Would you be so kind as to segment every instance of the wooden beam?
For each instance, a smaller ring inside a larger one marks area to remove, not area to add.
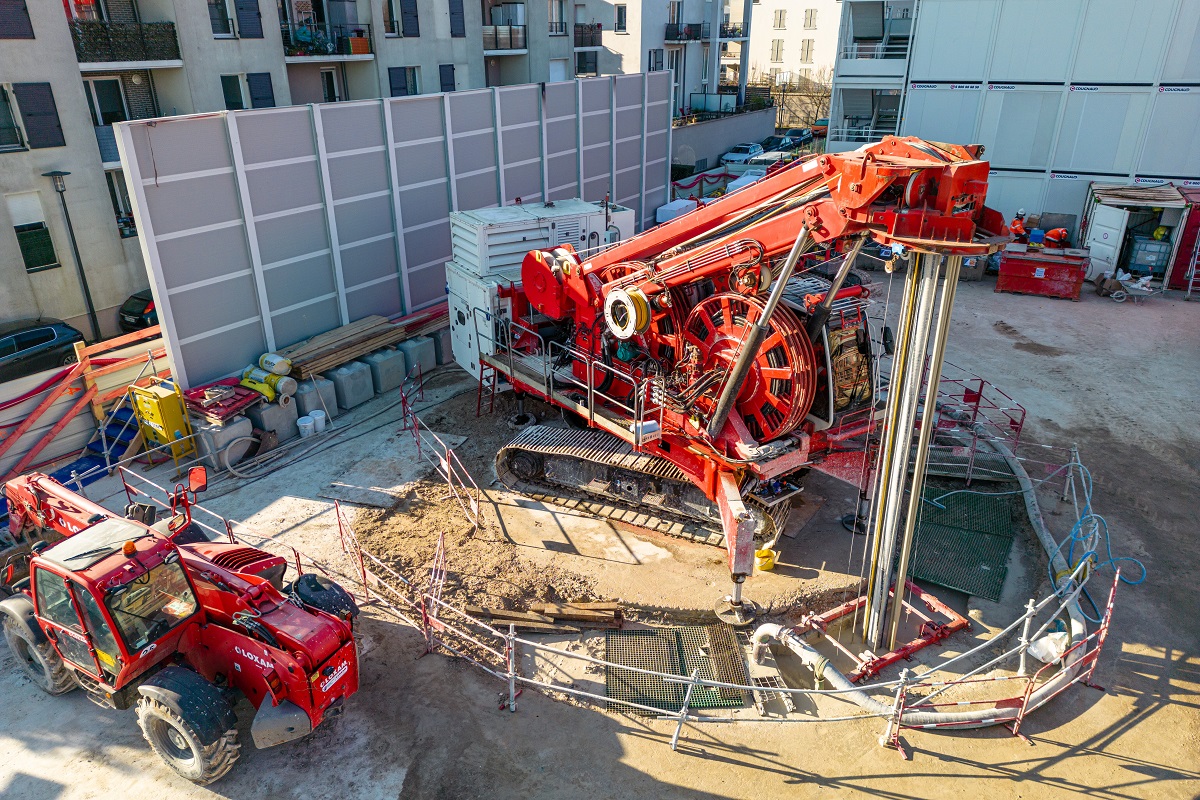
[[[21,473],[34,459],[82,410],[91,400],[95,393],[95,388],[93,387],[82,395],[73,405],[66,415],[57,422],[14,466],[9,472],[0,479],[0,483],[7,481]],[[11,439],[16,439],[14,435]],[[4,443],[0,443],[1,448]],[[6,443],[10,440],[6,439]]]
[[[84,347],[82,351],[85,355],[92,355],[113,350],[144,339],[158,337],[160,333],[160,328],[157,324],[148,328],[103,341]]]

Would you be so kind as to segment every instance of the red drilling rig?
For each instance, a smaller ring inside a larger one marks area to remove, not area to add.
[[[227,773],[239,756],[234,702],[240,693],[257,709],[250,732],[256,746],[263,748],[300,738],[343,710],[346,699],[358,690],[358,660],[352,625],[358,612],[353,599],[336,584],[308,574],[284,586],[285,559],[242,544],[209,541],[192,521],[191,508],[207,481],[202,467],[191,469],[188,486],[177,485],[171,498],[172,517],[154,523],[151,506],[130,506],[134,519],[117,516],[37,472],[7,482],[11,538],[22,544],[4,567],[3,588],[12,595],[0,603],[5,637],[21,668],[37,686],[53,696],[82,687],[97,705],[122,710],[136,705],[137,721],[148,743],[171,768],[194,783],[208,784]]]
[[[865,435],[880,415],[875,403],[864,287],[846,281],[859,250],[867,239],[909,251],[955,256],[985,254],[1005,230],[1001,214],[985,207],[989,164],[979,159],[984,148],[891,137],[853,152],[817,156],[772,173],[749,187],[606,249],[580,254],[567,245],[529,252],[522,263],[521,284],[500,291],[511,303],[511,317],[486,314],[493,340],[480,359],[509,380],[517,392],[534,395],[566,409],[586,431],[537,426],[526,429],[497,455],[497,473],[508,486],[540,498],[561,501],[588,499],[638,510],[646,523],[726,545],[735,590],[717,608],[733,621],[747,621],[739,589],[753,567],[755,543],[775,539],[806,470],[817,467],[849,437]],[[797,265],[820,266],[820,278]]]

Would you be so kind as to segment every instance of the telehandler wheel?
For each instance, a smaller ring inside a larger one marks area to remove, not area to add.
[[[198,785],[210,784],[227,774],[239,758],[240,752],[236,729],[228,730],[209,745],[203,745],[193,726],[167,706],[143,695],[139,700],[136,711],[139,725],[146,740],[163,761],[183,777]]]
[[[32,641],[28,632],[14,620],[5,615],[3,624],[5,639],[21,667],[27,675],[37,686],[50,695],[60,695],[79,687],[72,671],[64,663],[49,641],[39,643]]]

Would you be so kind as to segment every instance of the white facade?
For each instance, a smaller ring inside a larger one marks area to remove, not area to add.
[[[1010,216],[1020,207],[1032,213],[1081,214],[1089,182],[1200,182],[1200,3],[1193,0],[936,0],[884,2],[844,0],[842,18],[842,53],[835,70],[828,149],[849,150],[889,134],[914,135],[936,141],[984,144],[990,165],[989,204]]]
[[[749,42],[750,82],[792,83],[805,79],[812,80],[831,75],[836,60],[842,1],[836,0],[756,0],[754,4],[755,25]]]

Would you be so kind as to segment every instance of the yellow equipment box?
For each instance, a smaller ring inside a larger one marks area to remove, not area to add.
[[[178,390],[159,383],[148,387],[130,386],[130,393],[141,430],[146,440],[152,446],[169,445],[172,458],[176,460],[195,451],[190,423],[182,395]]]

